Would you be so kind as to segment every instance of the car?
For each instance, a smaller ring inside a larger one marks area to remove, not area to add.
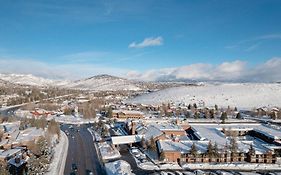
[[[168,175],[168,173],[163,171],[161,171],[160,174],[163,175]]]
[[[93,175],[93,172],[89,170],[86,170],[86,175]]]
[[[216,174],[221,175],[231,175],[232,173],[225,171],[224,171],[219,170],[215,172]]]
[[[77,172],[78,169],[76,164],[74,162],[71,167],[73,169],[71,170]]]
[[[171,172],[167,172],[167,175],[175,175],[175,174]]]
[[[179,171],[176,171],[175,174],[178,175],[183,175],[183,173]]]
[[[206,173],[204,171],[200,170],[196,170],[193,172],[197,175],[206,175]]]
[[[184,170],[183,175],[194,175],[194,173],[193,172],[185,171]]]

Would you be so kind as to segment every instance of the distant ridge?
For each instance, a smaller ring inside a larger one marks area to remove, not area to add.
[[[140,91],[153,90],[153,91],[166,88],[171,87],[186,85],[191,84],[184,82],[147,82],[139,80],[128,80],[128,79],[115,76],[106,74],[103,74],[92,76],[91,77],[73,81],[61,80],[56,80],[48,79],[41,77],[35,76],[31,74],[0,74],[0,86],[4,86],[8,84],[11,85],[32,86],[39,87],[54,87],[85,90],[100,91],[121,91],[125,90],[130,91]]]

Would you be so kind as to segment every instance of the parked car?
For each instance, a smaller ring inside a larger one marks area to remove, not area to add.
[[[200,170],[196,170],[194,171],[195,175],[206,175],[206,173],[204,171]]]
[[[78,172],[77,171],[78,169],[76,164],[74,162],[72,165],[72,171]]]
[[[175,174],[178,175],[183,175],[183,173],[179,171],[176,171]]]

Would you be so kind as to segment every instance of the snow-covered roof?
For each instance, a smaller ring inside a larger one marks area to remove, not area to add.
[[[259,123],[253,124],[215,124],[211,123],[213,124],[190,124],[192,128],[195,132],[194,134],[202,141],[210,141],[215,142],[217,143],[219,148],[223,148],[227,143],[228,145],[230,141],[228,137],[227,137],[221,132],[222,128],[234,130],[243,130],[241,131],[250,130],[254,130],[258,132],[262,133],[270,137],[277,139],[277,138],[281,138],[281,132],[265,125],[257,124]],[[238,147],[238,151],[245,152],[247,152],[252,144],[256,152],[256,154],[263,154],[272,149],[274,145],[266,143],[258,139],[253,139],[255,140],[245,141],[237,141]]]
[[[13,156],[21,152],[21,149],[17,148],[13,149],[11,149],[4,151],[0,153],[0,158],[4,159],[10,156]]]
[[[36,138],[44,135],[44,131],[42,129],[38,129],[35,127],[30,127],[32,128],[28,128],[20,132],[16,140],[17,142],[30,141]]]
[[[198,153],[203,153],[207,151],[208,143],[210,142],[206,141],[185,141],[175,142],[168,140],[160,140],[157,142],[159,150],[164,151],[172,151],[181,152],[182,154],[189,153],[193,144],[194,143],[198,151]]]
[[[112,110],[113,113],[121,113],[133,115],[144,115],[144,113],[140,111],[130,110]]]
[[[167,130],[176,131],[174,130],[180,131],[184,131],[184,130],[181,126],[174,124],[169,123],[167,124],[155,124],[153,125],[159,129],[159,130],[164,131],[169,131]]]
[[[159,136],[163,134],[163,132],[158,129],[160,128],[158,128],[153,125],[148,125],[147,127],[143,127],[143,129],[138,131],[138,134],[144,135],[145,139],[150,139],[151,137],[154,138]]]
[[[276,139],[281,139],[281,134],[280,130],[275,129],[265,125],[260,125],[256,127],[253,129],[257,132],[259,132],[271,138]]]

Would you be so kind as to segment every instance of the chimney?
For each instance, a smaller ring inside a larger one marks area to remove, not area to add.
[[[136,122],[132,121],[132,125],[131,134],[134,135],[136,134]]]

